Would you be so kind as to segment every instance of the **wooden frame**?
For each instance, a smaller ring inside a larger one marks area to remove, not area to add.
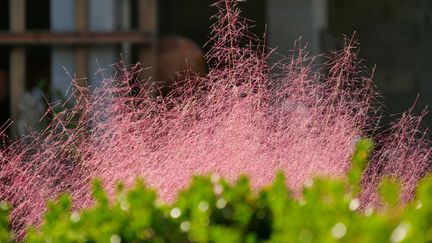
[[[155,10],[157,9],[156,2],[155,0],[138,0],[138,4],[139,18],[138,26],[139,30],[143,33],[151,33],[149,41],[152,45],[143,46],[139,52],[139,57],[141,65],[144,69],[141,73],[141,80],[149,80],[156,75],[156,52],[157,48],[156,43],[157,31],[157,14]]]
[[[110,45],[125,42],[135,44],[152,45],[153,37],[151,33],[135,32],[99,32],[101,33],[93,32],[69,32],[65,33],[61,32],[25,32],[23,33],[0,33],[0,45],[10,45],[14,46],[25,45],[92,45],[96,44],[101,45]]]
[[[24,93],[25,89],[26,71],[26,53],[24,47],[17,46],[18,47],[11,47],[10,58],[10,105],[11,117],[12,121],[17,121],[19,117],[19,110],[18,108],[19,102]],[[26,23],[25,8],[26,10],[25,0],[9,0],[10,10],[11,14],[10,15],[10,29],[11,33],[21,33],[25,31],[25,21]],[[16,124],[12,124],[11,136],[14,138],[17,136],[16,131]]]
[[[54,32],[27,32],[25,24],[26,20],[26,0],[9,0],[10,10],[10,32],[4,33],[0,33],[0,45],[7,45],[11,46],[10,59],[10,101],[11,117],[14,122],[19,119],[19,112],[18,107],[21,98],[25,91],[26,77],[26,46],[33,45],[70,46],[75,52],[76,75],[78,80],[88,76],[88,45],[136,44],[141,45],[139,56],[140,61],[145,70],[151,70],[143,72],[142,79],[150,79],[155,72],[156,59],[157,17],[157,0],[138,0],[138,30],[134,31],[114,32],[88,32],[88,0],[75,0],[75,11],[76,17],[75,28],[75,32],[68,32],[64,33]],[[11,134],[14,139],[16,137],[14,124],[12,125]]]

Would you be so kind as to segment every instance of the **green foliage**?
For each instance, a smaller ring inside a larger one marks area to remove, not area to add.
[[[370,153],[373,148],[373,144],[372,140],[368,139],[362,139],[357,143],[355,151],[352,160],[352,166],[349,172],[348,173],[348,178],[350,183],[353,188],[352,189],[355,194],[359,193],[360,189],[360,181],[362,177],[362,175],[368,163],[368,157]]]
[[[9,232],[9,227],[7,217],[9,210],[9,206],[4,202],[0,201],[0,242],[8,242],[11,240],[11,236]]]
[[[379,191],[382,198],[384,202],[388,204],[388,206],[393,207],[397,207],[400,202],[400,197],[401,187],[400,183],[396,179],[390,178],[384,178],[380,184],[379,187]]]
[[[361,171],[367,163],[368,154],[372,147],[371,141],[363,140],[358,145],[354,158],[353,167],[349,173],[348,182],[338,179],[318,178],[308,183],[300,197],[293,197],[285,185],[285,179],[282,173],[277,174],[272,185],[257,192],[252,190],[246,177],[242,177],[234,184],[228,182],[216,175],[195,177],[188,188],[180,193],[176,201],[170,204],[160,204],[154,191],[146,187],[142,181],[137,181],[133,188],[127,190],[119,183],[115,199],[109,199],[103,189],[101,182],[96,181],[93,188],[94,206],[78,212],[71,210],[71,198],[67,195],[63,195],[55,202],[50,202],[42,226],[37,229],[30,229],[25,241],[32,242],[223,242],[360,242],[432,242],[432,176],[425,178],[419,186],[416,199],[405,206],[399,206],[400,185],[396,181],[389,178],[385,179],[377,189],[387,206],[374,210],[363,207],[357,197]],[[8,208],[5,203],[0,206],[0,242],[7,242],[10,238],[6,219]]]

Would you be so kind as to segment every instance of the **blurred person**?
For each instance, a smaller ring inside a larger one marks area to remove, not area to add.
[[[179,36],[167,36],[165,37],[161,37],[158,42],[157,57],[157,87],[160,91],[162,95],[166,95],[173,89],[175,85],[182,85],[181,73],[191,71],[195,73],[202,74],[206,73],[207,69],[204,57],[204,52],[198,45],[191,40],[187,38]]]

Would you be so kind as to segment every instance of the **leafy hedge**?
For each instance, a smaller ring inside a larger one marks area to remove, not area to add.
[[[242,177],[233,185],[216,176],[195,177],[190,187],[181,193],[173,204],[161,204],[153,190],[147,188],[141,180],[130,190],[125,190],[122,184],[118,186],[115,201],[111,203],[99,182],[95,182],[93,191],[95,206],[76,212],[71,212],[71,201],[69,195],[64,195],[55,202],[50,202],[43,224],[39,230],[30,229],[25,241],[32,242],[222,242],[375,242],[432,242],[432,176],[427,177],[419,186],[417,197],[412,203],[402,206],[399,200],[398,184],[394,180],[385,179],[379,188],[385,205],[378,210],[363,208],[357,198],[359,191],[358,185],[372,145],[369,140],[361,140],[358,145],[353,161],[353,166],[348,176],[349,180],[318,178],[305,186],[303,196],[297,199],[292,196],[285,185],[283,176],[280,172],[272,185],[258,192],[252,191],[247,178]],[[0,242],[13,241],[9,233],[6,219],[8,208],[4,203],[0,205]]]

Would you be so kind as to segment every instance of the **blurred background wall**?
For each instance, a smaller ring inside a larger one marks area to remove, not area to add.
[[[142,49],[145,35],[156,44],[166,36],[180,36],[206,51],[209,47],[203,47],[210,34],[211,16],[215,13],[215,9],[208,6],[214,1],[208,0],[64,0],[0,0],[0,124],[10,117],[12,102],[19,102],[19,97],[15,99],[11,95],[13,77],[11,63],[12,50],[17,47],[25,47],[25,74],[23,82],[25,91],[29,91],[40,85],[45,92],[59,91],[62,93],[70,80],[65,73],[64,68],[79,78],[88,77],[91,83],[96,84],[99,77],[93,75],[99,67],[104,68],[120,59],[120,52],[129,64],[139,61],[149,64],[153,62],[149,56],[154,55],[157,61],[157,49]],[[266,41],[270,47],[277,48],[277,53],[286,54],[293,47],[293,43],[301,36],[302,44],[307,44],[312,54],[317,54],[342,48],[343,35],[351,36],[355,32],[360,44],[360,57],[366,60],[367,65],[371,70],[376,64],[375,82],[384,96],[386,108],[390,113],[399,113],[411,106],[419,93],[418,111],[432,102],[432,29],[432,1],[427,0],[257,0],[247,0],[239,3],[245,17],[253,21],[251,31],[259,37],[266,33]],[[98,43],[97,38],[87,42],[77,37],[77,45],[20,43],[5,40],[12,30],[11,20],[17,15],[13,11],[10,2],[23,1],[25,5],[25,31],[33,33],[44,32],[79,33],[97,32],[114,33],[109,38],[116,39],[108,43]],[[76,11],[77,1],[84,3],[85,14],[77,18]],[[425,123],[432,126],[432,120],[429,115]],[[77,56],[81,56],[81,62],[77,62]]]
[[[418,94],[419,98],[416,110],[420,110],[432,103],[432,0],[364,0],[360,1],[346,0],[331,0],[329,4],[329,30],[333,36],[339,36],[343,34],[350,34],[356,31],[360,44],[360,56],[365,59],[368,67],[376,66],[376,73],[374,81],[385,97],[385,104],[392,113],[400,112],[413,104]],[[427,125],[432,125],[431,114],[427,118]]]

